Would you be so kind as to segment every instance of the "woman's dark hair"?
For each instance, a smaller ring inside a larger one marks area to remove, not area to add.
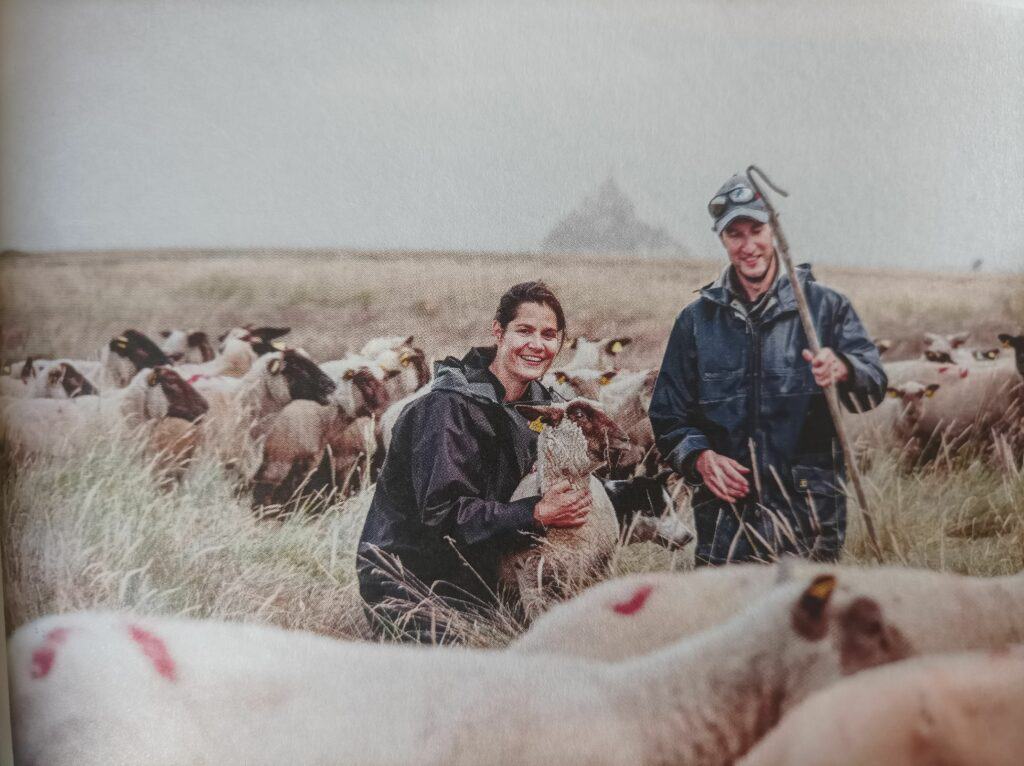
[[[556,318],[557,329],[565,334],[566,322],[562,307],[558,299],[547,285],[542,281],[531,281],[517,284],[508,289],[501,298],[494,318],[504,331],[509,323],[514,319],[521,304],[526,303],[536,303],[546,306],[552,310]]]

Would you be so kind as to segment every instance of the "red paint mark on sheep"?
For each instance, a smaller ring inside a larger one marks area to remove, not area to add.
[[[43,644],[33,651],[31,656],[30,679],[40,679],[46,677],[52,670],[56,657],[56,647],[66,641],[69,632],[69,628],[55,628],[46,634]]]
[[[960,373],[960,378],[966,378],[969,374],[969,370],[966,368],[961,368]]]
[[[204,374],[197,373],[191,376],[187,379],[187,383],[191,385],[198,381],[202,379],[206,379],[211,377]]]
[[[158,674],[171,681],[177,681],[176,667],[162,639],[136,625],[129,625],[128,627],[131,638],[141,647],[144,654],[151,660]]]
[[[643,608],[654,588],[650,585],[645,585],[638,588],[628,600],[614,604],[612,608],[618,614],[629,616],[636,614],[639,610]]]

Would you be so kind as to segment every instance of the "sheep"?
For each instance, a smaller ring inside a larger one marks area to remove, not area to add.
[[[205,332],[175,329],[173,330],[163,330],[158,334],[164,339],[160,345],[161,349],[174,364],[199,364],[211,361],[216,355],[208,336]]]
[[[262,448],[262,461],[254,477],[253,508],[272,504],[283,505],[294,498],[298,489],[303,486],[309,494],[332,491],[338,487],[331,481],[325,486],[318,482],[310,483],[310,475],[318,467],[328,447],[331,470],[328,475],[346,477],[352,464],[354,450],[356,458],[366,447],[365,437],[359,440],[353,451],[350,443],[354,434],[361,434],[360,427],[365,428],[365,420],[380,412],[387,403],[385,385],[366,368],[348,371],[337,385],[331,406],[322,405],[314,401],[300,400],[289,402],[271,424]],[[371,424],[368,443],[375,444]],[[357,419],[364,421],[355,429],[350,428]]]
[[[45,374],[33,379],[32,383],[27,387],[29,396],[41,398],[75,398],[79,396],[97,395],[99,392],[85,376],[80,373],[71,363],[63,361],[53,363],[45,369]]]
[[[988,441],[992,432],[1012,432],[1014,428],[1018,428],[1024,412],[1024,386],[1012,360],[1007,358],[966,368],[968,374],[942,385],[923,411],[914,428],[914,436],[925,448],[926,456],[935,451],[944,441],[947,445],[959,445],[970,439]]]
[[[934,764],[970,764],[974,766],[1016,766],[1021,763],[1024,741],[1024,645],[1001,650],[913,658],[888,667],[869,670],[813,694],[785,715],[779,726],[739,762],[743,766],[859,766],[863,764],[885,764],[895,766],[930,766]]]
[[[656,474],[659,456],[654,444],[654,434],[648,414],[659,369],[648,369],[634,372],[621,372],[599,388],[599,400],[605,410],[624,430],[633,446],[632,450],[613,467],[613,476],[620,477],[630,475],[640,462],[644,462],[644,470],[647,475]]]
[[[879,602],[906,638],[922,653],[984,649],[1024,640],[1024,571],[1012,577],[989,578],[969,577],[927,570],[895,567],[863,568],[788,561],[781,565],[737,564],[722,568],[707,568],[685,573],[645,573],[613,579],[596,586],[547,612],[508,647],[519,653],[547,653],[613,661],[648,652],[721,623],[764,596],[784,571],[793,570],[800,576],[834,570],[843,581]]]
[[[621,533],[625,542],[630,543],[652,542],[672,550],[682,549],[695,538],[693,532],[677,515],[672,501],[666,490],[665,482],[671,472],[665,470],[655,477],[638,476],[623,480],[607,480],[602,483],[616,512]]]
[[[260,328],[256,330],[241,328],[234,328],[221,336],[217,355],[207,361],[196,364],[179,364],[178,368],[182,375],[192,382],[205,379],[230,378],[240,378],[250,370],[254,362],[262,355],[284,349],[284,345],[268,339],[289,332],[289,328]]]
[[[909,381],[904,383],[888,387],[886,399],[872,409],[861,413],[843,412],[843,418],[849,440],[855,451],[860,454],[873,447],[880,447],[884,449],[903,449],[912,441],[923,416],[926,401],[932,398],[941,386],[935,383],[924,385],[916,381]]]
[[[818,689],[864,669],[901,659],[911,652],[876,604],[826,575],[780,588],[731,623],[647,657],[616,665],[542,656],[510,658],[494,651],[345,642],[273,626],[95,612],[49,615],[17,628],[8,643],[14,749],[20,762],[53,766],[220,764],[224,766],[294,763],[449,766],[649,766],[672,763],[706,766],[729,763],[752,747],[789,710]]]
[[[341,359],[322,363],[321,368],[337,382],[347,371],[363,368],[371,369],[377,377],[385,382],[390,400],[397,401],[427,386],[431,378],[430,370],[423,350],[410,345],[412,337],[402,339],[378,339],[367,344],[364,348],[375,352],[373,356],[362,353],[349,354]],[[385,345],[385,340],[389,343],[402,342],[397,346]]]
[[[430,386],[424,386],[411,394],[390,404],[381,415],[378,421],[377,432],[378,449],[382,455],[387,453],[390,445],[391,436],[395,425],[401,413],[407,405],[424,395],[430,390]]]
[[[618,367],[616,358],[632,340],[628,337],[591,340],[579,335],[569,343],[569,348],[575,352],[572,360],[560,366],[564,370],[589,369],[613,369]]]
[[[378,337],[366,342],[363,346],[357,353],[358,356],[374,359],[387,352],[396,351],[404,347],[411,347],[414,341],[414,336],[411,335],[407,336],[398,336]]]
[[[614,370],[599,371],[587,369],[565,370],[560,369],[546,373],[541,380],[542,384],[554,391],[565,400],[580,397],[598,401],[602,387],[608,385],[615,377],[618,371]]]
[[[970,353],[963,347],[970,335],[968,330],[945,336],[927,332],[923,334],[925,348],[924,357],[930,362],[952,364],[958,362],[968,362],[971,358]]]
[[[172,417],[194,422],[206,412],[207,402],[170,367],[140,370],[128,385],[100,396],[87,394],[70,400],[50,399],[32,399],[14,400],[4,405],[2,415],[7,441],[16,455],[37,454],[66,457],[88,449],[94,443],[97,433],[109,434],[132,429],[161,418]]]
[[[537,445],[538,455],[535,469],[522,480],[510,498],[512,502],[526,497],[544,494],[563,478],[578,488],[588,484],[592,497],[592,507],[585,523],[578,528],[549,528],[545,537],[535,545],[504,555],[499,564],[499,582],[514,603],[520,604],[528,622],[542,610],[546,602],[560,587],[587,581],[598,575],[608,563],[618,537],[618,528],[615,510],[600,481],[592,475],[593,471],[609,459],[609,454],[629,447],[625,434],[596,404],[583,399],[576,399],[568,403],[546,406],[516,405],[517,410],[533,420],[530,427],[540,432]]]
[[[104,392],[108,389],[125,387],[141,370],[158,366],[169,366],[171,361],[148,336],[134,329],[128,329],[121,335],[111,340],[102,350],[100,363],[101,367],[97,377],[91,378]],[[81,368],[86,377],[92,377]]]

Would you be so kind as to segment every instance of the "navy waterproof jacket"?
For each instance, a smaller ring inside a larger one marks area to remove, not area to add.
[[[488,367],[494,357],[495,348],[474,348],[461,360],[450,357],[437,364],[431,390],[405,407],[394,426],[390,447],[380,474],[359,544],[357,568],[361,594],[367,605],[375,605],[388,598],[417,601],[417,594],[395,578],[391,563],[397,558],[405,572],[459,608],[494,604],[500,558],[504,553],[531,543],[533,535],[544,535],[544,528],[534,520],[533,511],[539,495],[509,502],[509,498],[536,461],[537,434],[529,428],[528,420],[503,400],[505,391]],[[550,404],[550,391],[534,380],[518,403]]]
[[[673,326],[649,410],[658,449],[672,468],[695,483],[700,481],[692,466],[698,453],[709,448],[753,469],[747,476],[752,491],[734,506],[717,499],[701,483],[694,497],[694,512],[698,535],[697,562],[714,564],[771,557],[776,553],[791,552],[826,560],[838,557],[846,527],[843,460],[822,388],[815,384],[809,363],[801,357],[808,345],[788,278],[780,274],[764,302],[753,312],[731,291],[728,268],[717,281],[700,289],[700,297],[682,310]],[[870,409],[883,399],[887,382],[878,354],[847,297],[815,281],[807,264],[796,267],[821,345],[832,348],[847,362],[851,375],[838,388],[842,404],[853,412]]]

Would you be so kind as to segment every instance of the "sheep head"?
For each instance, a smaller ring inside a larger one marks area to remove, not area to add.
[[[595,467],[618,458],[618,454],[630,448],[629,439],[619,426],[594,402],[577,398],[565,404],[555,404],[547,406],[527,405],[516,405],[516,410],[532,420],[530,427],[541,432],[546,425],[556,429],[571,427],[581,432],[586,442],[587,455]]]
[[[1014,350],[1017,370],[1020,375],[1024,377],[1024,335],[1013,335],[1006,333],[1002,333],[997,336],[1003,346]]]
[[[78,372],[71,363],[61,362],[54,365],[48,370],[46,386],[49,396],[56,398],[74,398],[87,395],[97,395],[98,391],[85,376]]]
[[[191,422],[198,421],[208,410],[208,404],[205,398],[189,383],[170,367],[158,366],[151,371],[146,382],[151,391],[147,396],[147,412],[159,412],[162,416],[178,418]],[[164,401],[155,407],[151,404],[154,397],[161,397]]]
[[[323,405],[329,405],[329,396],[336,390],[336,384],[319,366],[308,357],[293,348],[267,355],[266,370],[275,384],[275,390],[278,382],[283,382],[287,390],[287,398],[291,400],[307,399]]]
[[[886,619],[882,609],[875,600],[852,592],[840,586],[834,574],[818,574],[801,591],[789,609],[789,626],[799,639],[794,648],[796,652],[811,650],[802,672],[791,674],[791,684],[787,681],[787,697],[801,699],[820,686],[823,676],[849,675],[868,668],[903,659],[914,653],[913,649],[897,628]],[[816,650],[813,645],[819,645],[824,651]]]

